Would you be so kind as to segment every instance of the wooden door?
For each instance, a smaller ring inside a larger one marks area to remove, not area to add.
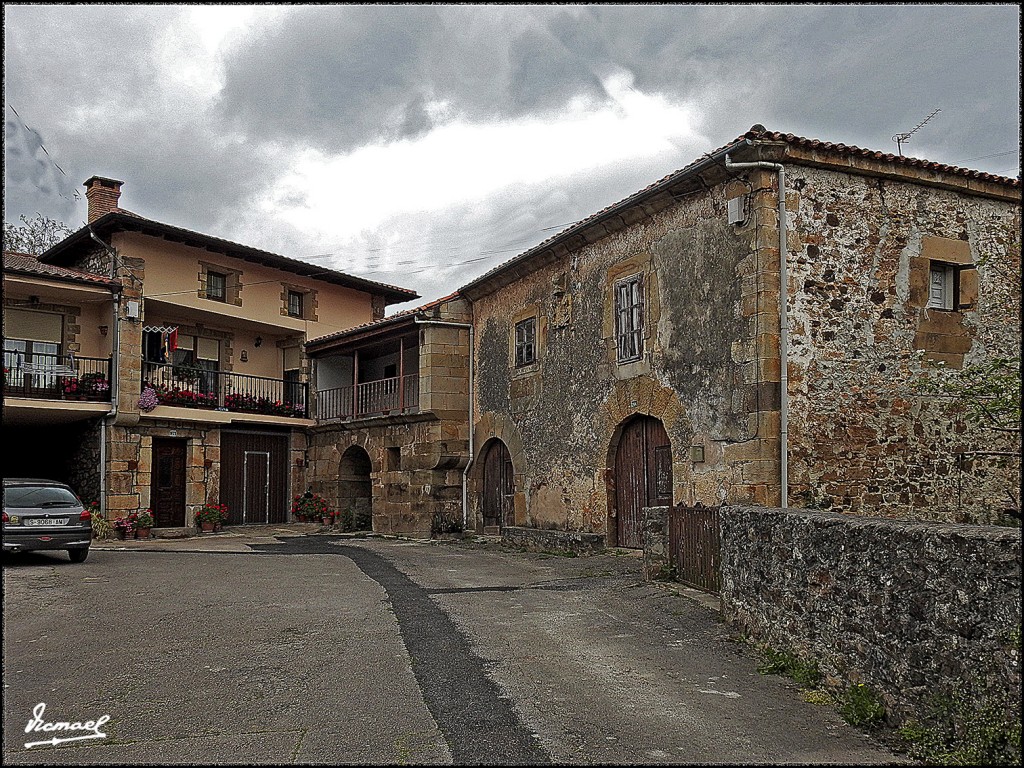
[[[159,527],[184,527],[185,523],[186,453],[186,441],[181,439],[154,438],[151,487],[151,507],[155,520],[155,525]]]
[[[288,498],[288,434],[264,432],[223,431],[221,437],[220,501],[228,506],[228,523],[232,525],[278,523],[285,522],[289,511]]]
[[[660,421],[651,417],[643,416],[631,420],[623,429],[616,452],[614,473],[617,522],[617,546],[631,548],[643,548],[642,530],[643,508],[651,506],[670,506],[672,502],[672,470],[671,449],[668,437]]]
[[[482,501],[484,526],[511,526],[515,525],[513,497],[514,490],[512,461],[508,451],[502,440],[494,440],[489,444],[484,457],[483,482],[483,497]]]

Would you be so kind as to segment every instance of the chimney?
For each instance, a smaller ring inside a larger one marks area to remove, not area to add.
[[[93,176],[84,182],[86,189],[86,197],[88,201],[88,211],[87,222],[91,223],[105,214],[117,210],[120,193],[120,188],[123,182],[116,180],[97,176]]]

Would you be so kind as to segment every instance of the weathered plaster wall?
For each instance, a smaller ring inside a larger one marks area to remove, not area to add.
[[[1001,473],[982,457],[970,465],[958,464],[956,452],[1000,448],[998,435],[976,431],[946,400],[923,396],[913,383],[923,376],[934,376],[922,358],[933,358],[955,368],[995,355],[1011,357],[1020,353],[1020,203],[967,196],[953,191],[814,168],[792,167],[787,202],[790,218],[790,459],[791,503],[864,514],[984,523],[995,519],[1019,468],[1019,462]],[[960,311],[926,310],[929,260],[977,266],[961,273]]]
[[[1020,716],[1021,531],[1007,528],[907,522],[832,513],[724,506],[720,511],[722,550],[722,607],[726,621],[767,645],[816,660],[829,683],[865,683],[881,693],[888,711],[899,720],[904,714],[925,710],[931,695],[950,695],[961,685],[960,694],[980,709],[987,701],[1017,704],[1016,717]]]
[[[753,227],[734,229],[727,223],[725,200],[736,193],[736,184],[695,195],[590,244],[474,302],[477,373],[475,456],[492,437],[503,440],[511,452],[515,479],[515,522],[521,526],[607,532],[609,519],[608,467],[613,466],[615,443],[624,421],[634,414],[649,414],[662,420],[672,444],[674,499],[717,503],[721,493],[742,501],[768,501],[772,481],[762,462],[777,468],[777,445],[756,441],[727,465],[722,461],[726,447],[756,435],[770,438],[772,402],[757,402],[755,376],[771,376],[764,366],[756,366],[755,309],[768,300],[754,295],[768,289],[767,256],[757,263],[754,242],[766,234]],[[615,280],[640,272],[644,277],[646,298],[645,355],[639,362],[616,364],[612,289]],[[538,364],[522,369],[514,367],[514,323],[532,312],[538,319]],[[482,468],[478,462],[471,471],[475,518],[479,523]],[[706,462],[690,462],[690,445],[705,446]]]

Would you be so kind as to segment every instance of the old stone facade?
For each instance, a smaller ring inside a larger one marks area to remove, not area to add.
[[[501,525],[604,533],[607,543],[640,547],[638,520],[641,507],[677,503],[779,505],[784,471],[789,504],[871,515],[986,522],[997,504],[977,482],[967,494],[963,454],[990,446],[992,436],[976,431],[948,402],[925,396],[914,383],[936,374],[928,360],[953,368],[994,355],[1019,356],[1020,183],[756,130],[739,141],[572,227],[459,290],[472,301],[476,340],[474,460],[469,472],[471,514],[478,530],[500,517]],[[778,172],[774,164],[785,165],[785,316],[788,326],[785,399],[783,382]],[[988,472],[988,490],[1003,493],[1015,483],[1015,467]],[[945,307],[931,306],[934,271],[948,272]],[[763,163],[763,167],[726,168],[731,163]]]
[[[470,316],[467,302],[456,296],[309,343],[308,350],[316,365],[318,425],[312,432],[309,451],[310,487],[360,526],[380,533],[424,537],[463,529],[463,472],[469,455],[469,356]]]

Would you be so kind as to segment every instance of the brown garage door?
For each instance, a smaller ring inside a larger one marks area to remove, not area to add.
[[[229,524],[260,524],[286,522],[288,514],[288,452],[289,438],[287,434],[262,432],[223,432],[221,439],[221,503],[227,504],[229,512]]]

